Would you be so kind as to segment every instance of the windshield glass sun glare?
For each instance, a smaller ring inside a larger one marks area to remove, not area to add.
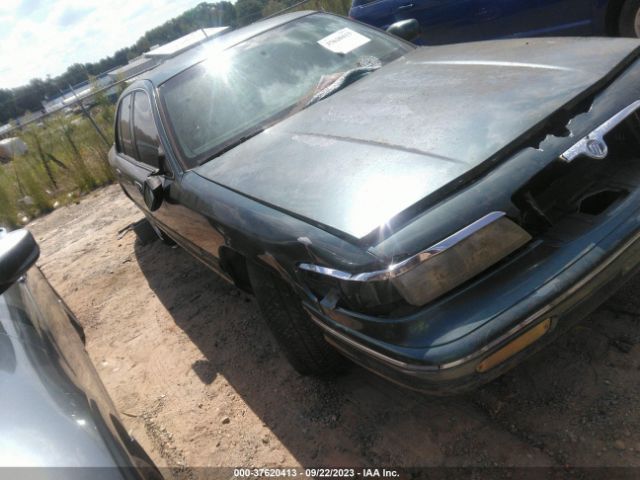
[[[372,58],[384,65],[409,51],[412,47],[381,32],[336,16],[315,14],[292,21],[241,43],[227,50],[215,50],[215,42],[207,59],[173,77],[160,87],[160,96],[173,138],[188,169],[202,163],[292,112],[297,105],[304,104],[314,92],[320,80],[330,75],[349,71],[362,66],[362,58]]]

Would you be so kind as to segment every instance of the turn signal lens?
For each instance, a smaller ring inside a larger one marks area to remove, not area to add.
[[[538,340],[550,330],[552,320],[548,318],[534,327],[524,333],[512,341],[502,348],[483,360],[476,368],[476,372],[483,373],[488,371],[505,361],[517,353],[523,350]]]

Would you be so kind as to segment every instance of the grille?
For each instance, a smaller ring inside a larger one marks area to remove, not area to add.
[[[520,224],[533,235],[554,234],[559,240],[569,240],[582,233],[601,220],[604,214],[640,186],[640,116],[637,110],[640,106],[638,101],[582,140],[536,175],[513,195],[513,201],[521,213]]]

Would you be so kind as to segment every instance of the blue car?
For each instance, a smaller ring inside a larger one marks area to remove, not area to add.
[[[354,0],[349,15],[355,19],[385,29],[395,22],[407,19],[416,19],[420,25],[420,35],[415,41],[419,44],[442,44],[510,37],[589,35],[616,35],[640,38],[640,0]]]

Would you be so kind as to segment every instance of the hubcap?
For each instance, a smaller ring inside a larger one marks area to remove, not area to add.
[[[640,38],[640,9],[638,9],[635,16],[634,25],[635,35]]]

